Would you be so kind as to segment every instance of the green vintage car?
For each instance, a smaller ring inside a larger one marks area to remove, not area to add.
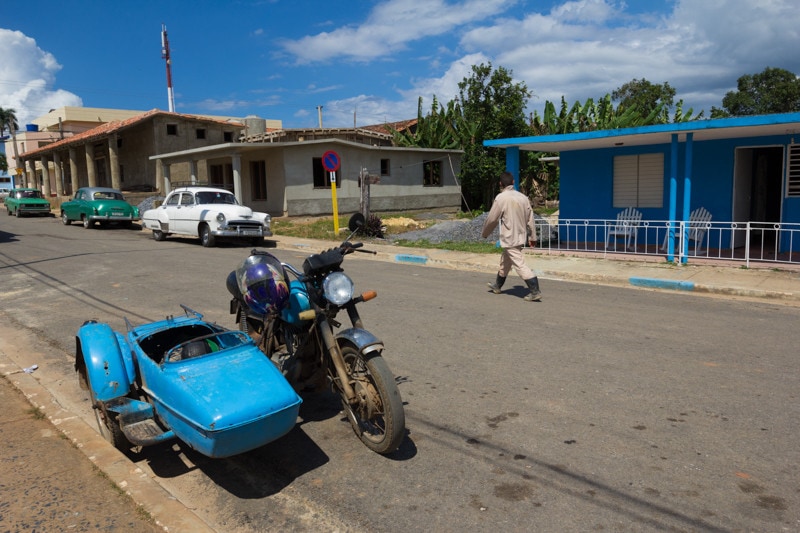
[[[15,215],[18,217],[31,214],[37,214],[50,215],[51,210],[50,203],[45,199],[40,190],[32,188],[13,188],[5,200],[5,204],[8,215]]]
[[[63,224],[68,225],[75,221],[81,221],[84,228],[90,228],[98,221],[101,226],[112,225],[119,225],[125,227],[131,226],[132,222],[139,219],[139,209],[125,201],[123,194],[117,189],[102,187],[85,187],[79,189],[72,200],[65,202],[61,205],[61,217]]]

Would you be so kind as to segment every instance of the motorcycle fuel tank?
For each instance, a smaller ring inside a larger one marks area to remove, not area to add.
[[[301,324],[305,321],[300,318],[300,313],[311,309],[308,294],[303,283],[297,280],[290,281],[289,292],[289,296],[287,304],[281,311],[281,317],[284,321],[293,325]]]

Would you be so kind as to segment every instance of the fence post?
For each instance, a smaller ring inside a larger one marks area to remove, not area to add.
[[[751,226],[750,227],[751,222],[747,220],[746,225],[746,233],[745,254],[746,268],[749,268],[750,248]]]

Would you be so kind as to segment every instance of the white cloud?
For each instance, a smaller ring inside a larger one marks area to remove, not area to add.
[[[742,75],[760,72],[769,65],[796,72],[800,71],[800,57],[796,54],[800,41],[800,13],[791,0],[768,0],[758,3],[745,0],[678,0],[670,12],[645,14],[635,19],[626,13],[624,5],[601,0],[566,2],[549,13],[528,13],[524,18],[495,20],[492,24],[465,32],[460,42],[466,51],[480,51],[490,57],[494,66],[503,66],[513,71],[515,79],[525,82],[536,96],[530,106],[540,110],[546,99],[558,103],[563,95],[568,102],[601,97],[634,78],[645,78],[655,83],[669,82],[678,92],[676,100],[683,98],[687,106],[694,106],[695,112],[719,105],[726,91],[735,89],[736,79]],[[652,3],[652,9],[663,9],[662,5]]]
[[[24,128],[25,124],[53,109],[65,106],[82,106],[82,99],[71,92],[52,89],[56,74],[61,68],[54,56],[38,47],[35,40],[18,31],[0,29],[0,107],[14,109],[19,125]]]
[[[465,78],[472,74],[472,66],[490,62],[489,58],[481,53],[477,53],[463,57],[452,63],[447,71],[439,77],[413,80],[413,87],[406,90],[399,91],[405,101],[413,104],[412,109],[416,109],[419,96],[423,97],[423,111],[428,112],[434,95],[443,104],[459,95],[458,84]]]
[[[384,98],[363,94],[356,96],[327,102],[322,108],[323,120],[323,125],[339,127],[350,126],[354,124],[360,126],[378,124],[399,120],[396,115],[387,111],[395,109],[396,103]],[[304,114],[308,119],[303,126],[308,127],[315,127],[318,123],[318,116],[315,111],[313,117],[308,113]]]
[[[460,26],[494,16],[516,3],[516,0],[470,0],[452,5],[444,0],[391,0],[377,5],[362,25],[339,28],[333,31],[307,36],[295,41],[283,40],[281,44],[285,50],[294,56],[298,64],[326,61],[340,56],[359,61],[368,61],[380,58],[396,51],[405,49],[408,43],[432,36],[445,34]]]
[[[471,74],[472,66],[487,62],[488,58],[480,54],[474,54],[463,58],[451,64],[449,69],[442,77],[418,79],[413,80],[413,86],[408,89],[396,89],[399,100],[362,94],[355,97],[330,101],[323,106],[324,124],[351,125],[354,121],[354,115],[358,126],[380,124],[416,118],[419,97],[423,99],[422,105],[423,113],[427,113],[430,109],[435,95],[441,105],[458,96],[458,83]],[[317,124],[309,122],[309,127]]]
[[[362,26],[303,39],[302,45],[311,47],[304,52],[290,47],[301,63],[339,55],[360,59],[393,58],[403,46],[416,39],[446,31],[454,35],[463,54],[449,63],[443,62],[444,51],[427,65],[442,74],[423,79],[409,77],[411,86],[398,91],[398,101],[359,98],[371,102],[370,113],[358,113],[381,121],[408,118],[415,113],[418,96],[424,97],[423,108],[426,112],[435,93],[443,103],[457,95],[457,83],[470,74],[471,65],[491,62],[494,67],[502,66],[512,71],[516,81],[523,81],[534,95],[530,102],[531,109],[541,110],[546,100],[559,103],[563,95],[568,103],[601,97],[635,78],[645,78],[654,83],[668,82],[695,113],[718,105],[727,91],[736,89],[736,81],[741,75],[759,73],[769,65],[800,73],[800,11],[792,0],[702,0],[684,0],[644,3],[649,12],[632,14],[625,2],[610,0],[576,0],[554,6],[548,13],[528,9],[512,18],[509,4],[493,3],[491,12],[481,11],[477,3],[466,2],[448,10],[459,12],[451,18],[427,20],[446,6],[442,1],[407,3],[407,10],[395,1],[375,9]],[[413,19],[422,25],[392,23],[394,17],[399,21]]]
[[[554,7],[551,13],[554,18],[565,21],[571,21],[587,23],[592,22],[596,24],[606,20],[613,14],[613,6],[602,0],[581,0],[567,2],[559,6]]]

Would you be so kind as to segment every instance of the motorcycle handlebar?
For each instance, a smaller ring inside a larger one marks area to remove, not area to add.
[[[356,252],[369,253],[375,255],[377,252],[374,251],[361,249],[363,247],[363,243],[353,243],[347,242],[342,245],[342,250],[343,254],[347,254],[352,252]]]

